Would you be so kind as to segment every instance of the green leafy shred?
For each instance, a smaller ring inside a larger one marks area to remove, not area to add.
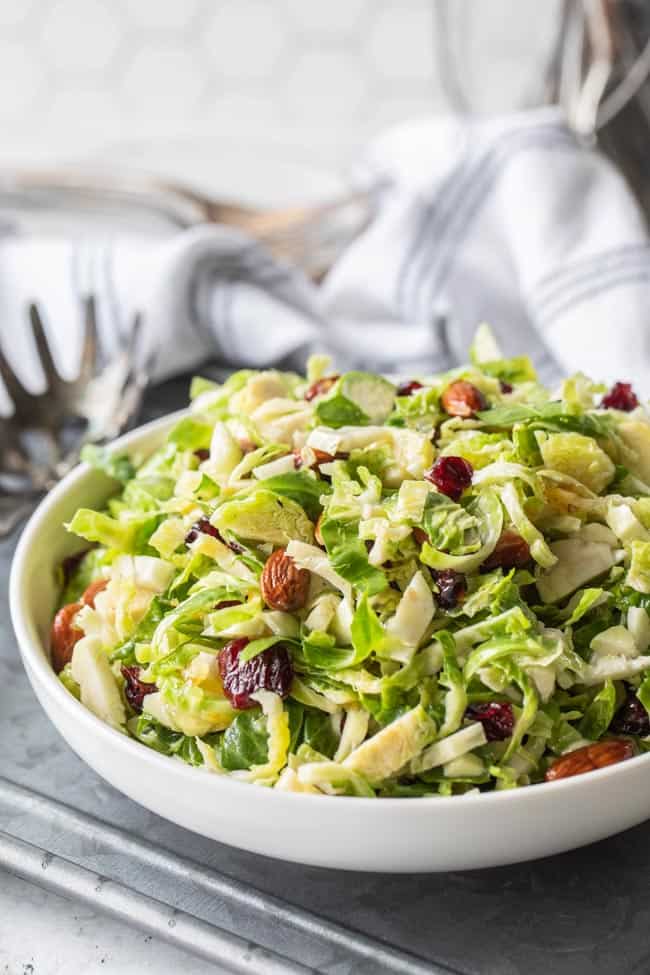
[[[102,471],[112,478],[125,484],[135,476],[135,468],[133,463],[127,455],[115,453],[106,448],[92,444],[85,444],[80,453],[81,460]]]
[[[57,570],[61,606],[72,606],[53,628],[54,640],[68,618],[80,637],[58,677],[74,698],[145,746],[208,772],[287,791],[363,798],[449,796],[538,785],[559,755],[635,727],[620,720],[634,698],[650,713],[650,416],[643,405],[628,413],[601,407],[604,386],[577,372],[552,393],[540,384],[528,356],[503,354],[488,326],[481,326],[470,352],[471,363],[438,375],[405,377],[405,385],[359,370],[336,375],[323,355],[311,360],[305,377],[276,370],[240,370],[221,383],[199,377],[192,382],[190,411],[171,421],[165,442],[144,459],[105,447],[84,447],[83,459],[113,479],[114,492],[102,508],[81,507],[71,514],[68,530],[88,547]],[[474,416],[453,416],[445,412],[447,386],[459,382],[474,385],[487,405]],[[628,734],[638,752],[650,750],[641,713],[637,734]]]

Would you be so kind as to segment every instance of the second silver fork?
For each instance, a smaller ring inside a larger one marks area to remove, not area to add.
[[[139,410],[152,363],[141,354],[142,316],[136,313],[129,331],[127,343],[113,360],[100,369],[95,299],[91,296],[83,300],[83,330],[79,371],[73,380],[64,379],[57,368],[40,311],[36,304],[30,305],[28,311],[34,342],[46,385],[44,392],[36,394],[29,391],[16,373],[5,352],[0,349],[0,374],[14,407],[12,415],[0,420],[0,537],[10,533],[38,497],[48,490],[77,463],[82,446],[86,443],[104,443],[114,438],[130,426]]]

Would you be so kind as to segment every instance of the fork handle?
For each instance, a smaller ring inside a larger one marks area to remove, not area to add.
[[[105,201],[139,206],[160,213],[182,228],[205,222],[224,224],[238,228],[254,237],[272,242],[275,237],[304,228],[339,211],[369,204],[371,191],[366,189],[352,191],[318,205],[275,208],[255,208],[213,198],[179,181],[144,175],[61,168],[49,170],[18,170],[0,169],[0,196],[29,196],[49,195],[61,197],[64,201],[90,204]]]
[[[43,195],[59,196],[66,203],[74,202],[89,205],[108,202],[118,204],[135,205],[158,212],[180,227],[185,228],[203,222],[218,222],[234,224],[247,219],[256,212],[250,208],[213,199],[179,182],[131,173],[119,174],[70,168],[46,170],[22,170],[0,169],[0,196],[33,198]]]

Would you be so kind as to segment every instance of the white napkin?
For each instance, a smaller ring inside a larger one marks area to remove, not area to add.
[[[578,144],[555,110],[542,110],[495,120],[435,119],[405,124],[384,134],[369,148],[355,176],[383,186],[377,218],[340,259],[319,289],[293,268],[276,263],[259,246],[227,228],[200,227],[161,241],[139,236],[74,241],[5,235],[0,241],[0,342],[21,376],[36,389],[40,385],[23,307],[31,299],[42,303],[64,374],[74,375],[78,354],[79,296],[92,292],[98,300],[102,335],[109,351],[117,345],[136,307],[145,313],[147,345],[157,350],[156,379],[195,367],[210,356],[228,363],[264,366],[289,358],[300,361],[313,348],[333,350],[339,366],[361,365],[383,371],[416,374],[462,362],[476,325],[488,320],[507,354],[530,353],[546,380],[579,369],[605,380],[630,380],[650,393],[650,247],[642,215],[619,173],[601,155]]]

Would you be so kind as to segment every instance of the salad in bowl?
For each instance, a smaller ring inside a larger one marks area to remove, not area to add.
[[[114,477],[117,489],[104,510],[78,509],[67,526],[86,546],[61,565],[61,604],[51,626],[51,663],[68,691],[100,719],[149,748],[204,771],[290,792],[371,798],[445,796],[515,788],[565,778],[626,760],[650,748],[650,416],[626,382],[607,389],[578,373],[552,392],[540,384],[527,357],[502,358],[488,329],[480,328],[468,366],[398,383],[362,371],[334,374],[326,357],[311,358],[306,377],[272,370],[235,372],[222,386],[199,378],[192,383],[190,410],[172,427],[163,446],[143,458],[88,448],[84,457]]]

